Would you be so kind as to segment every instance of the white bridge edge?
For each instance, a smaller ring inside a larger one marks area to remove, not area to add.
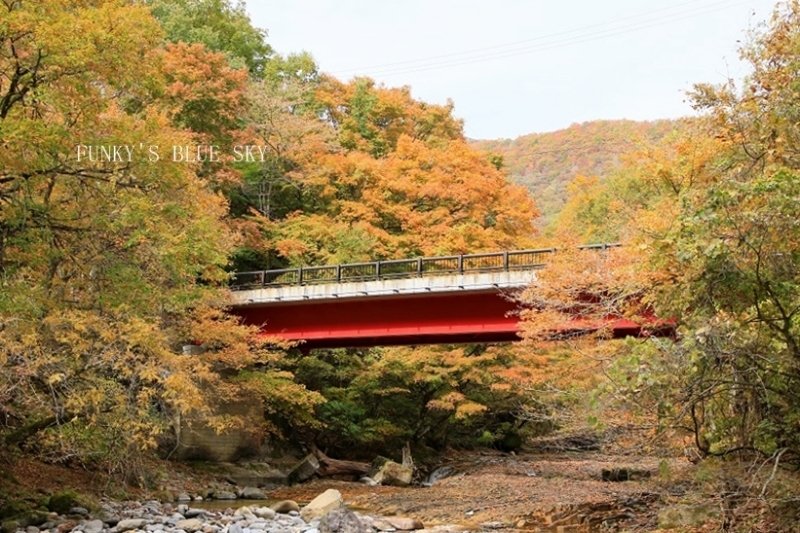
[[[537,279],[535,270],[512,271],[473,273],[353,282],[279,286],[246,290],[232,291],[233,307],[245,307],[286,302],[307,301],[346,298],[365,298],[415,294],[494,290],[523,288]]]

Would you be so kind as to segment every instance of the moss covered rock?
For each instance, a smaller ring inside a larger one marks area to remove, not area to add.
[[[32,507],[29,503],[22,500],[11,500],[0,507],[0,520],[15,517],[24,513],[31,511]]]
[[[82,507],[90,511],[98,508],[91,499],[76,492],[70,489],[67,489],[51,496],[47,505],[48,510],[64,515],[68,514],[73,507]]]
[[[21,523],[15,520],[5,520],[0,523],[0,533],[15,533],[17,530],[22,528]]]

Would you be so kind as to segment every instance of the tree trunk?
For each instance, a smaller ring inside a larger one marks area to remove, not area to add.
[[[368,473],[370,464],[353,461],[341,460],[332,459],[319,450],[316,446],[312,444],[311,451],[321,464],[317,474],[323,477],[338,475],[344,475],[361,477]]]
[[[58,419],[54,416],[52,416],[21,427],[8,434],[0,440],[0,446],[5,447],[24,444],[27,440],[39,432],[57,423]]]

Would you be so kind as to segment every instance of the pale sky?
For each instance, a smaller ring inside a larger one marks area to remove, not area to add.
[[[268,30],[268,42],[280,53],[309,51],[323,71],[345,80],[363,74],[389,86],[411,85],[413,97],[433,103],[443,103],[449,98],[455,102],[455,116],[464,119],[467,136],[480,139],[511,138],[528,133],[549,132],[594,119],[622,119],[647,120],[685,116],[693,112],[685,101],[685,92],[698,82],[721,83],[730,77],[739,81],[748,71],[738,58],[737,41],[745,40],[747,31],[770,17],[775,0],[580,0],[245,0],[254,26]]]

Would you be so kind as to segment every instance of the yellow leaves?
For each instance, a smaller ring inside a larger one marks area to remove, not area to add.
[[[535,230],[532,223],[538,212],[524,189],[511,185],[484,155],[470,148],[464,140],[460,123],[451,116],[451,107],[430,105],[412,99],[408,88],[392,89],[377,86],[370,80],[361,79],[346,84],[327,78],[315,95],[316,102],[325,108],[325,119],[337,134],[338,148],[333,143],[321,141],[317,133],[311,133],[314,157],[303,156],[300,162],[292,156],[291,180],[318,200],[300,213],[291,214],[267,229],[274,235],[273,249],[296,265],[302,262],[314,264],[441,254],[463,253],[527,247]],[[276,125],[266,126],[277,152],[292,145],[275,133]]]
[[[511,247],[522,247],[533,232],[532,222],[537,213],[532,201],[525,193],[508,184],[503,176],[486,161],[481,154],[473,151],[463,141],[452,141],[442,146],[431,146],[408,136],[400,136],[397,140],[397,149],[376,163],[376,169],[372,173],[375,181],[365,188],[359,200],[362,220],[375,221],[389,232],[395,247],[413,254],[467,253]],[[367,208],[371,214],[362,213]]]
[[[206,135],[206,142],[212,138],[220,139],[222,134],[231,134],[236,127],[235,122],[245,109],[245,90],[248,71],[232,69],[225,54],[211,52],[201,44],[189,44],[181,43],[167,45],[163,55],[164,67],[167,79],[166,93],[173,108],[174,116],[178,122],[190,128],[196,133]]]
[[[438,399],[432,400],[426,404],[428,408],[434,410],[453,411],[454,416],[458,421],[481,413],[487,410],[487,407],[476,402],[468,400],[463,394],[456,392],[451,392]]]
[[[50,375],[47,379],[47,383],[52,386],[61,382],[66,378],[66,374],[58,372],[60,373],[55,373]]]
[[[447,410],[454,410],[458,404],[465,402],[466,398],[463,394],[456,392],[451,392],[435,400],[431,400],[428,404],[428,408],[432,409]]]
[[[457,405],[454,416],[458,420],[462,420],[470,417],[476,415],[480,414],[486,411],[489,407],[473,402],[464,402]]]

